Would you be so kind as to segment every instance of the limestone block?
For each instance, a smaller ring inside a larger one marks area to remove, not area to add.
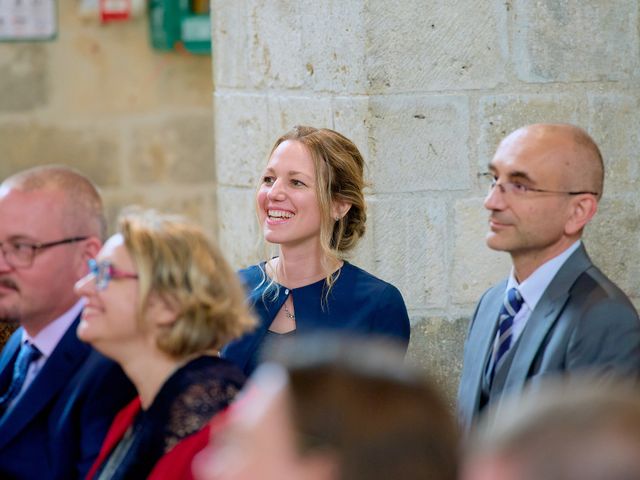
[[[121,176],[119,162],[120,153],[118,131],[98,127],[49,125],[31,121],[16,121],[0,123],[0,145],[2,145],[2,160],[0,164],[0,178],[4,178],[15,172],[38,165],[54,163],[66,165],[78,169],[99,185],[104,186],[119,184]]]
[[[220,246],[227,259],[235,269],[239,269],[255,263],[265,257],[264,250],[260,247],[261,233],[258,228],[255,210],[255,189],[218,186],[218,237]]]
[[[366,0],[352,0],[348,2],[341,0],[328,0],[321,2],[313,0],[301,0],[301,13],[303,48],[306,72],[313,89],[317,91],[327,91],[339,93],[367,93],[366,53],[367,35],[364,24],[366,15],[365,6]]]
[[[69,22],[60,31],[54,47],[49,50],[51,70],[50,77],[51,90],[56,93],[52,98],[51,106],[56,112],[83,113],[108,113],[155,112],[160,108],[210,105],[212,86],[211,58],[179,52],[158,53],[151,48],[146,18],[142,18],[101,26],[93,22],[72,21],[77,11],[68,11],[77,8],[76,2],[59,2],[64,11],[62,22]]]
[[[216,172],[219,185],[255,187],[258,179],[263,169],[272,145],[276,138],[269,138],[267,98],[265,95],[236,93],[218,89],[215,96],[214,120],[215,136],[215,154]]]
[[[235,0],[231,2],[227,0],[211,0],[212,37],[212,55],[215,83],[216,87],[229,87],[242,88],[248,84],[248,45],[249,41],[248,28],[247,2],[243,0]]]
[[[303,34],[300,15],[300,6],[299,2],[259,0],[251,0],[248,7],[248,23],[247,27],[248,39],[248,76],[253,86],[258,87],[265,87],[298,88],[303,86],[308,76],[305,59],[303,55],[302,40]]]
[[[434,382],[447,399],[452,411],[455,409],[456,399],[460,375],[462,370],[464,343],[468,328],[469,318],[460,318],[453,321],[440,317],[417,316],[411,320],[413,324],[407,358],[408,363],[416,366],[426,374],[430,380]]]
[[[212,217],[215,218],[216,214],[214,195],[213,188],[201,192],[200,189],[191,189],[179,188],[174,191],[165,188],[163,189],[156,189],[146,194],[146,202],[163,212],[182,215],[195,222],[203,228],[210,238],[214,238],[217,232],[215,230],[215,222],[211,222]]]
[[[440,308],[446,305],[448,292],[446,258],[446,206],[444,201],[431,197],[409,197],[391,196],[379,197],[372,197],[369,203],[368,235],[370,235],[375,246],[372,273],[398,287],[402,293],[408,308]]]
[[[370,169],[369,138],[369,130],[368,126],[369,116],[369,101],[367,97],[352,96],[348,97],[333,97],[333,128],[349,138],[355,143],[365,160],[365,178],[370,181],[371,173]]]
[[[482,197],[457,200],[454,205],[454,246],[452,272],[452,290],[456,293],[451,295],[454,304],[472,306],[477,303],[484,291],[508,275],[510,271],[510,256],[506,253],[493,251],[485,244],[485,238],[488,231],[488,211],[484,209]]]
[[[508,51],[506,10],[504,2],[444,1],[405,0],[391,6],[386,0],[371,0],[367,2],[366,25],[368,43],[367,54],[367,71],[371,92],[404,92],[492,88],[505,80],[505,65]]]
[[[403,96],[372,97],[370,101],[370,114],[368,119],[371,138],[369,148],[373,187],[376,192],[414,192],[432,190],[455,190],[468,188],[470,184],[469,171],[469,111],[467,98],[460,96]]]
[[[515,22],[513,56],[519,78],[528,82],[558,82],[610,81],[630,78],[638,66],[639,59],[638,24],[638,10],[636,2],[621,0],[575,0],[567,1],[549,0],[534,2],[527,0],[514,0],[513,5]]]
[[[48,87],[49,67],[47,61],[47,50],[43,44],[10,44],[0,45],[0,89],[3,93],[0,97],[0,111],[4,112],[29,110],[43,107],[48,103],[50,92]]]
[[[125,208],[135,206],[154,209],[162,213],[181,215],[201,226],[210,238],[215,238],[217,234],[215,192],[205,187],[191,188],[166,187],[160,188],[139,188],[134,191],[119,189],[109,191],[104,193],[105,209],[110,232],[114,231],[117,226],[117,218]]]
[[[268,96],[268,110],[269,114],[268,129],[268,136],[272,145],[276,139],[289,130],[295,125],[306,125],[321,128],[333,128],[331,100],[329,97],[283,95]],[[265,155],[265,164],[267,160]],[[269,154],[268,150],[265,154]]]
[[[112,189],[102,193],[109,235],[113,234],[117,228],[117,221],[119,216],[126,207],[136,206],[146,208],[154,208],[158,209],[158,206],[146,199],[144,193],[139,189],[128,189],[124,192],[119,189]]]
[[[153,183],[192,183],[213,182],[215,178],[215,167],[213,157],[213,126],[211,112],[205,111],[200,113],[173,115],[160,121],[146,122],[131,128],[131,136],[133,144],[128,163],[130,167],[134,181],[144,184]]]
[[[479,139],[479,149],[478,168],[480,172],[486,171],[488,164],[492,158],[498,145],[503,138],[513,131],[523,126],[535,123],[570,123],[585,127],[585,121],[587,113],[581,104],[580,98],[576,95],[564,94],[532,95],[524,94],[520,95],[492,95],[480,98],[478,119],[481,119]]]
[[[636,299],[640,297],[640,264],[639,260],[640,244],[640,205],[636,190],[629,195],[616,197],[604,198],[600,205],[599,211],[585,231],[585,244],[592,259],[627,295]]]
[[[589,97],[590,120],[589,131],[599,145],[605,164],[605,182],[604,193],[605,197],[622,192],[637,192],[640,188],[640,162],[638,161],[640,149],[640,101],[638,95],[624,95],[612,94],[606,95],[594,94]]]

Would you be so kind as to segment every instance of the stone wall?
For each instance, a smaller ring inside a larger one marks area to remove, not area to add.
[[[389,1],[379,0],[321,1],[213,0],[215,162],[218,175],[218,211],[220,240],[236,266],[248,265],[261,257],[255,241],[258,236],[253,210],[254,187],[274,139],[296,123],[331,127],[354,139],[368,161],[369,229],[354,258],[354,262],[400,287],[409,308],[413,327],[410,357],[454,396],[461,364],[461,352],[469,317],[481,292],[509,272],[509,256],[488,250],[484,242],[487,215],[481,204],[485,191],[478,180],[501,137],[517,127],[534,122],[571,122],[585,127],[602,147],[607,169],[605,196],[599,214],[587,233],[586,244],[597,263],[640,305],[640,201],[637,193],[640,187],[640,41],[639,6],[637,0],[511,0]]]
[[[58,2],[59,34],[55,41],[38,43],[0,43],[0,180],[21,169],[44,163],[66,164],[82,170],[99,185],[104,195],[111,223],[123,205],[135,203],[186,214],[202,223],[213,236],[215,229],[215,166],[213,162],[213,122],[211,110],[212,89],[211,57],[174,53],[157,53],[150,48],[146,18],[140,18],[121,24],[100,25],[97,20],[82,20],[78,14],[80,1],[62,0]]]

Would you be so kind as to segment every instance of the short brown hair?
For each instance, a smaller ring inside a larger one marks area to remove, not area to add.
[[[293,424],[298,438],[298,448],[303,455],[319,451],[328,451],[336,456],[341,478],[352,480],[384,480],[391,479],[414,480],[456,480],[458,453],[457,447],[458,430],[451,413],[436,389],[416,372],[409,369],[404,363],[404,351],[388,341],[365,338],[342,337],[330,334],[315,334],[272,345],[269,359],[284,366],[288,372]]]
[[[623,480],[640,478],[640,391],[635,384],[586,377],[563,382],[559,379],[548,381],[517,396],[487,414],[473,435],[468,448],[469,472],[474,472],[474,461],[489,461],[508,464],[517,480],[537,480],[542,478],[552,480]]]
[[[106,237],[107,231],[102,199],[96,186],[84,175],[78,171],[62,165],[45,165],[28,169],[17,173],[9,177],[2,182],[2,186],[19,189],[25,191],[45,190],[49,189],[63,192],[66,198],[66,205],[61,206],[64,213],[65,222],[64,226],[69,235],[92,235],[103,241]]]
[[[162,215],[152,210],[127,209],[122,213],[119,222],[119,231],[123,236],[125,245],[137,268],[140,288],[140,313],[144,312],[150,293],[157,294],[177,311],[177,319],[170,325],[165,327],[157,339],[157,344],[160,349],[174,358],[181,358],[210,349],[217,349],[250,329],[256,324],[244,303],[244,293],[235,274],[220,252],[199,227],[179,216]]]

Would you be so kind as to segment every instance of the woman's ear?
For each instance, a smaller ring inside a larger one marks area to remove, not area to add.
[[[332,218],[337,221],[344,217],[350,209],[353,203],[349,202],[340,200],[334,200],[332,203],[332,207],[331,214]]]
[[[168,326],[174,323],[177,318],[178,313],[174,305],[163,296],[153,292],[151,292],[148,297],[146,304],[145,312],[150,324],[160,327]]]

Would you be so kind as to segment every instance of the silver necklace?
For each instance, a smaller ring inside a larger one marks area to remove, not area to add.
[[[285,314],[288,319],[296,321],[295,320],[295,314],[291,312],[287,306],[287,300],[285,300],[284,307]]]

